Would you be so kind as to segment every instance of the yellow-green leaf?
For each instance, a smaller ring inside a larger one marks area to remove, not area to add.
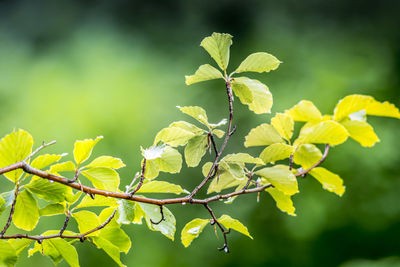
[[[182,157],[180,153],[176,150],[170,147],[166,147],[163,152],[162,156],[161,157],[156,159],[157,162],[159,167],[160,171],[172,173],[176,173],[180,172],[182,164]]]
[[[190,123],[183,121],[179,121],[171,123],[168,127],[176,127],[181,128],[184,130],[191,132],[195,135],[199,135],[206,132],[206,131]]]
[[[59,161],[65,154],[58,155],[54,154],[45,154],[37,157],[30,163],[31,167],[38,169],[42,169],[54,163]]]
[[[100,136],[99,136],[95,139],[89,139],[79,140],[75,142],[73,152],[75,161],[78,166],[89,158],[92,152],[94,146],[104,137]]]
[[[58,173],[62,172],[67,171],[75,171],[75,164],[71,161],[66,161],[68,162],[58,163],[51,166],[49,172],[56,175],[61,175]]]
[[[170,127],[162,129],[157,135],[156,135],[154,143],[156,144],[160,141],[162,141],[167,144],[171,146],[181,146],[186,144],[189,140],[195,136],[192,132],[184,130],[184,129],[176,127]]]
[[[323,156],[321,152],[315,145],[309,144],[305,144],[298,146],[294,154],[294,155],[293,159],[295,163],[301,166],[305,169],[307,169],[311,167],[319,161],[322,157]]]
[[[32,152],[33,140],[32,136],[27,132],[20,129],[7,135],[0,140],[0,168],[8,166],[23,160],[29,156]],[[21,175],[24,172],[20,169],[3,174],[6,178],[13,182],[17,182]]]
[[[200,82],[210,80],[221,78],[223,79],[224,78],[221,72],[215,68],[208,64],[203,64],[205,65],[201,65],[195,73],[194,75],[186,76],[185,77],[185,81],[187,85],[189,85]]]
[[[94,167],[96,168],[92,168],[82,171],[81,173],[87,178],[91,181],[95,188],[111,191],[115,191],[119,188],[120,179],[119,175],[114,169],[102,167]]]
[[[217,129],[213,129],[212,132],[213,134],[219,138],[222,138],[225,134],[226,133],[222,130]]]
[[[331,192],[333,192],[340,196],[342,196],[345,191],[345,186],[343,186],[343,180],[337,175],[321,167],[317,167],[313,169],[309,172],[309,173],[322,184],[323,188]]]
[[[186,224],[181,233],[181,240],[182,244],[186,247],[188,247],[194,239],[198,237],[203,230],[206,225],[211,221],[207,219],[203,219],[197,218]]]
[[[0,257],[0,266],[9,267],[14,267],[18,259],[16,251],[12,246],[11,244],[4,240],[0,240],[0,252],[1,250]]]
[[[118,169],[126,166],[121,159],[109,156],[100,156],[92,161],[91,163],[85,166],[86,168],[101,167],[105,167],[114,169]]]
[[[215,33],[215,31],[212,35],[203,39],[200,45],[201,46],[206,50],[215,61],[221,69],[225,71],[228,65],[229,61],[229,53],[230,47],[232,43],[232,37],[230,34],[220,33]]]
[[[117,200],[113,198],[106,197],[101,195],[96,195],[96,197],[94,199],[88,195],[85,195],[81,202],[75,207],[75,209],[87,207],[98,207],[103,206],[112,207],[116,207],[117,205]]]
[[[58,203],[54,204],[49,204],[39,210],[40,217],[41,216],[51,216],[60,214],[64,214],[65,209],[63,205]]]
[[[232,88],[235,87],[234,92],[240,92],[238,96],[242,103],[248,105],[250,110],[257,114],[270,113],[273,102],[272,95],[269,90],[267,86],[259,81],[254,79],[250,79],[246,77],[237,77],[232,80]],[[252,96],[252,100],[253,101],[249,102],[250,98],[251,97],[247,95],[250,90]]]
[[[72,195],[72,189],[69,187],[59,183],[50,182],[49,180],[43,179],[39,178],[41,179],[33,179],[30,183],[26,185],[26,188],[31,192],[40,198],[41,198],[47,201],[60,202],[62,202],[66,200],[67,195]]]
[[[83,211],[76,212],[72,214],[72,216],[76,221],[78,223],[78,227],[81,234],[85,233],[97,227],[101,224],[99,219],[97,215],[95,213],[85,210],[81,210]],[[92,233],[87,236],[98,236],[99,233],[100,232],[96,231]]]
[[[25,190],[18,194],[13,217],[13,222],[16,227],[24,230],[29,231],[33,230],[36,226],[39,220],[40,215],[39,211],[39,207],[37,201],[29,191]]]
[[[125,267],[126,265],[123,264],[120,259],[120,249],[108,240],[104,238],[99,237],[95,237],[94,239],[95,245],[99,248],[103,250],[121,267]]]
[[[353,139],[365,147],[372,147],[376,142],[380,142],[380,140],[374,131],[373,127],[366,122],[364,121],[349,120],[341,123],[346,129],[349,133],[351,138]]]
[[[250,55],[244,60],[241,63],[238,68],[234,71],[235,73],[248,72],[259,72],[257,73],[268,72],[277,69],[280,63],[281,63],[277,58],[270,54],[263,52],[258,52]]]
[[[242,164],[246,163],[253,164],[264,165],[264,163],[260,158],[256,158],[246,153],[237,153],[235,154],[230,154],[226,155],[223,159],[223,161],[230,163],[235,163]]]
[[[305,125],[300,132],[298,139],[294,143],[295,147],[297,145],[311,143],[323,143],[328,144],[332,146],[338,145],[346,141],[349,135],[348,131],[340,124],[334,121],[323,121],[310,126]]]
[[[291,199],[290,196],[287,195],[283,193],[279,190],[275,188],[269,187],[271,188],[267,188],[266,190],[272,197],[275,201],[277,206],[281,211],[285,212],[290,215],[295,216],[296,216],[295,212],[295,208]]]
[[[253,238],[248,231],[247,227],[242,224],[241,222],[236,219],[234,219],[227,215],[222,215],[218,220],[224,227],[228,229],[232,229],[241,233],[247,236],[252,239],[254,239]]]
[[[206,112],[203,108],[196,106],[187,106],[183,107],[177,106],[182,112],[192,117],[197,120],[203,124],[207,126],[209,125],[208,120],[208,118]]]
[[[293,133],[294,127],[294,122],[291,116],[281,113],[277,113],[271,120],[271,124],[278,132],[283,138],[289,141],[290,141],[291,138]]]
[[[8,240],[8,242],[15,250],[17,255],[18,255],[27,247],[33,242],[33,240],[27,239],[10,239],[12,240]],[[0,252],[1,250],[3,254],[4,253],[2,249],[0,249]],[[1,264],[1,260],[0,262]]]
[[[98,237],[103,238],[109,241],[121,251],[127,254],[131,246],[131,241],[129,237],[119,226],[113,227],[111,227],[107,226],[101,230],[98,236]]]
[[[285,111],[285,115],[286,114],[290,115],[293,119],[295,121],[302,121],[306,122],[310,121],[313,122],[317,122],[322,120],[322,116],[320,111],[318,109],[311,101],[303,100],[297,104],[290,109]]]
[[[190,193],[186,190],[185,190],[179,185],[174,184],[163,181],[149,181],[151,182],[144,183],[137,192],[138,193],[175,193],[173,194]]]
[[[293,155],[294,149],[294,147],[283,143],[277,143],[269,146],[262,151],[259,157],[262,159],[265,164],[270,163],[275,163],[276,161],[285,159],[289,158],[292,153]]]
[[[264,178],[269,182],[277,189],[281,191],[285,194],[290,196],[295,194],[299,192],[297,180],[294,174],[289,170],[287,166],[282,166],[276,165],[278,166],[264,168],[257,171],[256,174]]]
[[[207,135],[199,135],[201,136],[196,136],[189,140],[189,141],[184,151],[185,159],[186,163],[188,167],[196,167],[200,162],[202,158],[206,152],[208,147],[208,139]]]
[[[245,138],[245,143],[243,144],[247,147],[254,146],[263,146],[272,144],[277,143],[284,143],[283,139],[281,137],[277,131],[274,127],[266,123],[260,125],[255,128],[253,128]]]
[[[141,203],[138,202],[145,215],[146,224],[150,230],[155,231],[159,231],[169,239],[174,240],[174,236],[176,229],[176,221],[174,216],[169,209],[163,206],[164,220],[158,224],[154,224],[150,221],[156,222],[160,221],[162,217],[161,216],[160,207],[156,205]]]

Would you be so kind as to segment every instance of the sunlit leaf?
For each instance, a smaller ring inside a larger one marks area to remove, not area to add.
[[[7,135],[0,140],[0,168],[8,166],[21,161],[28,157],[32,153],[33,140],[32,136],[27,132],[20,129]],[[20,169],[14,171],[8,172],[3,174],[6,178],[15,183],[21,176],[23,171]]]
[[[225,162],[240,163],[238,164],[245,163],[262,165],[265,163],[259,158],[256,158],[246,153],[238,153],[234,154],[230,154],[226,155],[223,159]]]
[[[277,113],[271,120],[271,124],[278,132],[283,138],[289,141],[290,141],[291,138],[293,133],[294,127],[294,122],[291,116],[281,113]]]
[[[117,227],[104,227],[100,232],[98,236],[98,237],[103,238],[107,240],[113,244],[114,246],[118,247],[118,249],[126,254],[129,250],[131,246],[131,241],[129,237],[121,228]]]
[[[224,227],[228,229],[232,229],[241,233],[253,239],[253,238],[248,231],[247,227],[242,224],[241,222],[236,219],[234,219],[227,215],[222,215],[218,220]]]
[[[111,191],[115,191],[118,189],[120,181],[119,175],[114,169],[102,167],[94,167],[96,168],[92,168],[82,171],[81,173],[93,183],[94,187],[98,188],[99,189]]]
[[[8,240],[8,242],[15,250],[17,255],[18,255],[27,247],[33,242],[33,240],[27,239],[12,239]],[[3,250],[1,248],[0,250],[3,254]]]
[[[322,157],[323,156],[321,151],[314,145],[310,144],[305,144],[298,146],[294,154],[294,155],[293,159],[295,163],[301,166],[305,169],[307,169],[311,167],[317,163]]]
[[[206,152],[208,147],[208,139],[207,135],[202,135],[198,136],[193,137],[195,138],[190,139],[184,151],[185,159],[186,163],[188,167],[196,167],[199,163]]]
[[[284,143],[283,139],[281,137],[277,131],[274,127],[268,124],[265,123],[260,125],[255,128],[253,128],[245,138],[245,143],[243,144],[247,147],[254,146],[263,146],[272,144],[277,143]]]
[[[81,234],[85,233],[97,227],[101,224],[99,219],[97,215],[95,213],[85,210],[81,210],[83,211],[75,212],[71,215],[76,221],[78,223],[78,227]],[[87,236],[96,236],[99,234],[98,231],[96,231],[92,233]]]
[[[282,166],[276,165],[278,166],[264,168],[257,171],[255,173],[260,176],[264,178],[269,182],[277,189],[281,191],[285,194],[290,196],[299,192],[297,180],[293,173],[289,170],[287,166]]]
[[[160,231],[164,235],[170,239],[174,241],[174,236],[176,229],[176,221],[174,215],[170,211],[170,210],[165,207],[162,208],[164,215],[164,220],[158,224],[154,224],[150,221],[159,222],[162,218],[159,206],[150,204],[142,203],[138,203],[144,212],[145,216],[146,223],[149,229],[153,231]]]
[[[118,265],[119,266],[124,267],[127,266],[123,264],[120,259],[120,249],[109,241],[109,240],[99,237],[94,237],[94,241],[96,246],[101,249],[105,251]]]
[[[59,161],[64,155],[63,154],[59,155],[53,154],[43,154],[45,155],[40,155],[33,160],[30,165],[31,165],[31,167],[38,169],[42,169],[54,163]]]
[[[126,200],[124,199],[122,199],[117,201],[118,205],[118,212],[119,216],[117,220],[118,224],[129,224],[133,221],[135,216],[134,212],[135,202]]]
[[[1,250],[0,257],[0,266],[11,267],[15,266],[16,263],[18,258],[17,259],[17,255],[16,251],[11,244],[4,240],[0,240],[0,252]]]
[[[96,196],[94,199],[88,195],[85,195],[81,202],[75,207],[75,209],[87,207],[98,207],[103,206],[112,207],[117,206],[117,200],[113,198],[100,195],[96,195]]]
[[[71,161],[66,161],[68,162],[58,163],[51,166],[49,172],[56,175],[61,175],[58,173],[62,172],[67,171],[75,171],[75,164]]]
[[[72,190],[71,188],[59,183],[50,182],[49,180],[43,179],[35,179],[25,186],[28,190],[40,198],[41,198],[47,201],[57,202],[61,202],[65,201],[68,194],[72,194]]]
[[[287,195],[283,193],[279,190],[275,188],[269,187],[271,188],[267,188],[266,190],[272,197],[275,201],[277,206],[281,211],[285,212],[290,215],[295,216],[296,216],[295,212],[295,208],[291,199],[290,196]]]
[[[181,128],[187,131],[191,132],[195,135],[199,135],[206,132],[206,131],[190,123],[183,121],[179,121],[171,123],[168,127],[176,127]]]
[[[322,116],[321,113],[315,105],[310,101],[306,100],[302,100],[297,104],[290,109],[285,111],[285,115],[286,114],[292,117],[294,121],[301,121],[306,122],[308,121],[317,122],[322,120]]]
[[[186,247],[188,247],[194,239],[198,237],[204,228],[210,221],[211,220],[205,219],[196,218],[186,224],[181,233],[181,240],[182,244]]]
[[[172,173],[179,173],[182,165],[182,157],[180,153],[176,150],[170,147],[166,147],[161,157],[157,159],[156,160],[158,164],[160,171]]]
[[[208,119],[206,112],[203,108],[196,106],[187,106],[183,107],[177,106],[182,112],[192,117],[197,120],[203,124],[209,126]]]
[[[18,194],[13,217],[13,222],[16,227],[24,230],[29,231],[33,230],[36,226],[39,220],[40,215],[39,212],[39,207],[37,201],[29,191],[25,190]]]
[[[323,121],[313,125],[309,127],[303,127],[300,133],[298,139],[294,143],[295,147],[297,145],[311,143],[324,143],[333,146],[340,144],[346,141],[349,135],[348,131],[340,124],[336,122],[332,121]]]
[[[263,150],[259,156],[265,164],[269,163],[273,163],[279,160],[281,160],[289,158],[292,153],[293,155],[294,149],[294,147],[283,143],[278,143],[270,145]]]
[[[178,127],[170,127],[162,129],[157,135],[156,135],[154,143],[156,144],[160,141],[162,141],[167,144],[171,146],[180,146],[185,145],[188,141],[190,139],[194,137],[195,135],[191,132]]]
[[[105,167],[114,169],[118,169],[126,166],[121,159],[109,156],[100,156],[92,161],[91,163],[85,166],[86,168],[101,167]]]
[[[138,193],[175,193],[173,194],[190,193],[186,190],[185,190],[179,185],[174,184],[163,181],[149,181],[151,182],[144,183],[137,192]]]
[[[64,214],[65,210],[64,206],[62,204],[58,204],[59,203],[55,204],[49,204],[39,210],[40,217],[41,216],[51,216],[55,215]]]
[[[6,202],[0,195],[0,216],[5,209],[6,207]]]
[[[217,129],[213,129],[212,133],[218,137],[218,138],[222,138],[225,134],[226,133],[222,130]]]
[[[75,142],[73,152],[75,161],[78,166],[89,158],[92,152],[94,146],[104,137],[100,136],[99,136],[95,139],[89,139],[79,140]]]
[[[235,73],[248,72],[259,72],[257,73],[268,72],[277,69],[280,63],[281,63],[277,58],[270,54],[263,52],[257,52],[259,53],[254,53],[250,55],[244,60],[241,63],[238,68],[234,71]]]
[[[200,45],[201,46],[206,50],[215,61],[221,69],[225,71],[228,65],[229,61],[229,53],[230,47],[232,43],[232,37],[230,34],[220,33],[215,33],[215,31],[212,35],[203,39]]]
[[[345,186],[343,186],[343,180],[337,175],[331,172],[324,168],[320,167],[315,167],[317,168],[312,169],[309,173],[322,184],[323,188],[331,192],[333,192],[340,196],[342,196],[345,191]]]
[[[371,125],[364,121],[349,120],[341,123],[346,129],[349,133],[351,138],[353,139],[365,147],[372,147],[376,142],[380,142],[380,140],[374,131],[373,127]]]
[[[224,78],[221,72],[215,68],[208,64],[203,64],[205,65],[201,65],[195,73],[194,75],[186,76],[185,77],[185,81],[187,85],[189,85],[200,82],[210,80],[221,78],[223,79]]]
[[[234,79],[231,83],[232,89],[234,93],[239,99],[243,104],[251,104],[253,101],[253,96],[252,92],[248,86],[243,82],[240,81],[244,78],[237,78],[239,79]]]

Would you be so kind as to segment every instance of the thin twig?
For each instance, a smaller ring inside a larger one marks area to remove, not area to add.
[[[56,143],[55,139],[54,141],[52,141],[46,144],[44,140],[41,146],[40,146],[27,157],[23,160],[26,161],[27,161],[35,155],[41,150]]]
[[[296,174],[295,175],[296,177],[303,176],[303,177],[310,171],[316,167],[323,163],[327,156],[330,148],[330,145],[328,144],[326,144],[324,153],[322,157],[319,161],[309,168],[303,171]]]
[[[229,253],[229,248],[228,243],[227,236],[230,232],[230,229],[226,230],[218,220],[215,215],[213,211],[209,206],[207,203],[203,205],[208,211],[210,214],[212,218],[212,224],[216,224],[219,228],[221,231],[224,237],[224,244],[222,248],[218,248],[218,250],[222,251],[222,250],[226,252],[227,253]]]
[[[17,182],[14,192],[14,198],[12,203],[10,212],[8,218],[7,222],[3,229],[0,233],[0,237],[3,237],[7,230],[11,224],[13,215],[15,210],[15,206],[16,204],[17,198],[19,191],[19,183]]]
[[[150,222],[155,225],[159,224],[163,221],[165,220],[163,209],[163,206],[161,205],[159,206],[160,208],[161,219],[157,222],[154,222],[150,217]]]
[[[63,234],[66,229],[67,228],[71,213],[68,211],[67,212],[66,218],[64,224],[59,233],[60,236]]]
[[[134,190],[129,193],[132,196],[140,189],[143,184],[144,178],[145,178],[144,176],[146,169],[146,158],[144,158],[143,161],[142,167],[141,174],[139,182]]]

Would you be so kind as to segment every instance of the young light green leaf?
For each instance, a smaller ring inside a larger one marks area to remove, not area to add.
[[[81,234],[85,233],[97,227],[101,224],[99,219],[97,215],[94,213],[86,210],[82,210],[82,211],[72,213],[72,216],[76,221],[78,223],[78,227]],[[98,236],[98,231],[96,231],[92,233],[87,236]]]
[[[76,209],[88,207],[98,207],[103,206],[112,207],[116,207],[117,205],[117,200],[113,198],[107,197],[101,195],[97,195],[93,200],[89,195],[85,195],[81,202],[74,208]]]
[[[241,93],[237,95],[243,104],[247,104],[252,111],[257,114],[270,113],[273,102],[272,95],[266,85],[257,80],[246,78],[248,77],[237,77],[232,80],[232,88],[235,93],[240,92]],[[247,95],[250,90],[252,97],[252,102],[247,103],[251,97]]]
[[[74,146],[74,150],[73,152],[75,161],[78,166],[89,158],[92,152],[94,146],[104,137],[100,136],[99,136],[95,139],[89,139],[79,140],[75,142]]]
[[[277,131],[274,127],[266,123],[260,125],[255,128],[253,128],[245,138],[245,144],[244,142],[245,147],[256,146],[261,146],[268,145],[276,143],[284,143],[283,139],[281,137]]]
[[[206,152],[208,147],[208,139],[207,135],[201,135],[191,138],[184,150],[185,160],[188,167],[196,167],[199,163]]]
[[[6,202],[0,195],[0,216],[5,209],[6,207]]]
[[[32,136],[27,132],[20,129],[7,135],[0,140],[0,168],[8,166],[23,160],[29,156],[32,152],[33,140]],[[13,182],[17,182],[21,176],[23,171],[20,169],[14,171],[8,172],[3,174],[6,178]]]
[[[61,175],[58,173],[62,172],[67,171],[75,171],[75,165],[72,161],[68,161],[66,162],[60,163],[52,165],[50,168],[49,172],[56,175]]]
[[[92,161],[91,163],[85,166],[86,168],[101,167],[105,167],[114,169],[118,169],[126,166],[121,159],[109,156],[100,156]]]
[[[228,229],[232,229],[241,233],[253,239],[253,238],[249,233],[247,227],[242,224],[241,222],[236,219],[234,219],[227,215],[222,215],[218,220],[224,227]]]
[[[213,129],[212,131],[213,135],[217,136],[218,138],[222,138],[225,134],[226,133],[222,130],[217,129]]]
[[[11,239],[7,241],[15,250],[16,251],[16,255],[18,255],[27,247],[33,242],[33,240],[27,239]],[[1,250],[0,250],[0,251],[4,252]]]
[[[185,83],[188,85],[204,81],[216,79],[220,79],[218,78],[224,79],[224,78],[221,72],[215,68],[208,64],[203,64],[205,65],[201,65],[195,73],[194,75],[186,76],[185,77]]]
[[[120,179],[119,175],[114,169],[102,167],[95,167],[82,171],[81,173],[87,178],[91,181],[94,186],[95,187],[99,189],[111,191],[115,191],[119,188]]]
[[[12,246],[11,244],[4,240],[0,240],[0,252],[1,250],[0,257],[0,266],[11,267],[15,266],[16,263],[18,258],[17,255],[16,251]]]
[[[319,143],[328,144],[332,146],[338,145],[346,141],[349,135],[348,131],[340,124],[334,121],[322,121],[311,126],[307,127],[307,123],[300,132],[299,137],[295,140],[294,145],[306,144],[313,143]]]
[[[391,117],[395,118],[400,119],[400,112],[398,108],[393,104],[390,103],[386,101],[384,102],[380,102],[373,99],[369,104],[366,109],[366,113],[369,115],[378,116]]]
[[[94,240],[96,246],[101,249],[105,251],[119,266],[123,267],[127,266],[123,264],[120,259],[120,249],[109,241],[109,240],[99,237],[95,237]]]
[[[39,220],[40,215],[39,212],[39,207],[37,201],[29,191],[25,190],[19,193],[16,201],[14,213],[13,218],[13,222],[16,227],[24,230],[29,231],[33,230],[36,226]]]
[[[291,200],[290,196],[287,195],[278,190],[279,189],[274,188],[270,187],[272,188],[267,188],[266,190],[272,197],[275,201],[277,206],[281,211],[285,212],[290,215],[295,216],[296,216],[295,211],[292,200]]]
[[[259,157],[265,164],[270,163],[275,163],[276,161],[285,159],[289,158],[292,153],[293,155],[294,149],[294,147],[283,143],[277,143],[269,146],[262,151]]]
[[[271,124],[278,132],[282,137],[288,141],[290,141],[291,138],[293,133],[294,127],[294,122],[291,116],[281,113],[277,113],[271,120]]]
[[[40,217],[41,216],[51,216],[60,214],[64,214],[65,210],[64,206],[61,204],[57,203],[55,204],[49,204],[39,210]]]
[[[107,228],[111,228],[116,227],[120,228],[120,224],[118,222],[117,224],[118,211],[118,207],[114,207],[116,206],[112,207],[104,208],[100,213],[98,217],[100,221],[101,225],[102,224],[108,220],[110,220],[109,219],[115,211],[117,208],[117,210],[113,217],[103,230],[104,229]]]
[[[117,227],[104,227],[100,232],[98,237],[103,238],[109,241],[121,251],[127,254],[131,246],[131,241],[129,237],[121,228]]]
[[[170,147],[166,147],[163,152],[162,156],[156,160],[158,164],[160,171],[172,173],[179,173],[181,169],[182,165],[182,157],[180,153],[176,150]]]
[[[49,180],[41,179],[32,179],[30,183],[25,186],[28,190],[40,198],[41,198],[47,201],[57,202],[57,203],[65,201],[67,195],[72,195],[72,189],[62,184],[51,182]]]
[[[181,128],[184,130],[191,132],[195,135],[200,135],[206,132],[206,131],[190,123],[183,121],[179,121],[171,123],[168,127],[176,127]]]
[[[173,194],[190,193],[186,190],[185,190],[179,185],[174,184],[163,181],[149,181],[151,182],[144,183],[137,192],[138,193],[175,193]]]
[[[234,71],[235,73],[248,72],[259,72],[257,73],[268,72],[277,69],[280,63],[281,63],[277,58],[270,54],[263,52],[258,52],[250,55],[243,61],[241,63],[238,68]]]
[[[374,131],[373,127],[371,125],[364,121],[348,120],[349,121],[341,122],[341,123],[346,129],[349,133],[351,138],[353,139],[365,147],[372,147],[376,142],[380,142],[380,140]]]
[[[161,220],[160,206],[138,202],[145,215],[146,224],[150,230],[155,231],[159,231],[169,239],[174,240],[174,236],[176,229],[176,221],[174,216],[169,209],[163,206],[164,220],[158,224],[154,224],[150,221],[157,222]]]
[[[207,219],[203,219],[197,218],[186,224],[181,233],[181,240],[182,244],[186,247],[188,247],[194,239],[198,237],[203,230],[206,225],[211,221]]]
[[[206,112],[203,108],[196,106],[187,106],[183,107],[177,106],[182,112],[192,117],[201,123],[207,126],[209,126],[208,118]]]
[[[231,47],[232,41],[232,37],[230,34],[220,33],[215,33],[215,31],[212,35],[203,39],[200,45],[201,46],[206,50],[215,61],[221,69],[225,71],[228,65],[229,61],[230,45]]]
[[[311,167],[317,163],[322,157],[323,156],[321,151],[314,145],[310,144],[305,144],[298,146],[294,154],[294,155],[293,159],[295,163],[301,166],[305,169],[307,169]]]
[[[134,210],[135,206],[135,202],[122,199],[117,201],[118,205],[118,216],[119,214],[117,221],[118,224],[131,224],[135,217]]]
[[[345,191],[345,186],[343,186],[343,180],[337,175],[331,172],[324,168],[320,167],[316,167],[310,171],[310,174],[321,183],[324,189],[335,193],[340,196],[342,196]]]
[[[162,141],[167,144],[171,146],[181,146],[186,144],[189,140],[195,136],[192,132],[183,129],[178,127],[169,127],[163,129],[156,135],[154,143],[156,144],[160,141]]]
[[[42,169],[54,163],[59,161],[65,154],[58,155],[54,154],[43,154],[45,155],[41,155],[35,158],[30,165],[31,165],[31,167],[38,169]]]
[[[310,121],[313,122],[317,122],[322,120],[322,116],[320,111],[318,109],[311,101],[303,100],[297,104],[290,109],[285,111],[285,115],[286,114],[292,117],[294,121],[301,121],[306,122]]]
[[[225,189],[239,185],[244,181],[246,181],[245,175],[243,169],[237,164],[229,164],[229,166],[226,162],[222,161],[219,163],[222,163],[218,169],[216,176],[211,182],[207,192],[208,194],[214,192],[218,193]],[[202,170],[203,175],[206,177],[208,174],[212,165],[211,161],[203,165]],[[235,168],[239,168],[239,170],[235,170]]]
[[[277,189],[281,191],[285,194],[290,196],[295,194],[299,192],[297,180],[294,174],[289,170],[287,166],[275,165],[277,166],[264,168],[257,171],[256,174],[264,178],[269,182]]]
[[[226,155],[223,159],[225,162],[232,163],[244,164],[245,163],[253,164],[264,165],[264,163],[260,158],[256,158],[246,153],[238,153],[234,154],[230,154]]]

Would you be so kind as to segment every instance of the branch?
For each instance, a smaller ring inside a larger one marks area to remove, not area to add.
[[[143,161],[141,173],[140,179],[138,184],[134,190],[129,193],[132,196],[140,189],[143,184],[144,179],[144,177],[145,179],[144,174],[146,170],[146,158],[144,158]]]
[[[15,206],[17,199],[17,198],[19,191],[19,183],[17,183],[14,192],[14,197],[11,208],[7,222],[3,229],[0,233],[0,238],[3,237],[10,225],[11,224],[13,215],[15,210]]]
[[[34,151],[26,158],[24,159],[25,163],[27,161],[35,155],[41,150],[56,143],[55,139],[54,141],[52,141],[46,144],[43,140],[43,142],[41,146],[40,146]]]
[[[69,211],[67,211],[66,219],[65,220],[64,224],[59,233],[60,236],[63,234],[66,229],[67,228],[70,217],[70,215],[71,215]]]
[[[309,168],[303,171],[296,174],[294,175],[297,177],[301,176],[304,177],[305,177],[307,173],[316,167],[323,163],[327,156],[330,148],[330,145],[328,144],[326,144],[324,153],[322,157],[319,161]]]
[[[158,206],[160,207],[161,218],[158,222],[154,222],[150,217],[150,221],[151,223],[156,225],[161,223],[161,222],[165,220],[163,209],[163,206],[162,205]]]
[[[224,237],[224,244],[222,248],[218,248],[218,250],[222,251],[222,250],[226,252],[227,253],[229,253],[229,249],[228,245],[227,234],[231,233],[230,232],[230,229],[226,230],[224,228],[217,219],[213,211],[209,206],[207,203],[203,205],[208,211],[210,214],[212,218],[211,226],[212,225],[217,224],[217,225],[221,231]]]

